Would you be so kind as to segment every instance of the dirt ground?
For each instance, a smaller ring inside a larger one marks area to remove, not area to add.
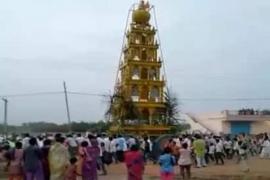
[[[234,161],[230,160],[231,161],[226,161],[224,166],[220,165],[215,165],[212,163],[207,166],[208,167],[197,169],[199,168],[192,168],[192,179],[195,180],[270,180],[270,159],[249,158],[248,163],[251,172],[245,173],[241,171],[241,166]],[[108,175],[104,176],[99,176],[99,180],[126,180],[126,168],[124,164],[114,164],[107,167],[108,171]],[[159,179],[159,166],[150,163],[146,165],[146,167],[144,176],[144,180],[155,180]],[[175,173],[176,175],[175,179],[181,179],[179,176],[179,171],[178,167],[175,167]],[[0,180],[5,180],[7,179],[3,172],[4,171],[0,171]]]
[[[224,166],[211,163],[205,168],[192,168],[192,179],[197,180],[270,180],[270,159],[264,160],[266,159],[252,158],[248,159],[248,164],[250,171],[246,173],[241,170],[242,169],[240,165],[235,163],[235,161],[229,160],[231,161],[226,161]],[[126,167],[122,164],[118,164],[116,165],[112,165],[108,167],[108,176],[100,176],[99,180],[126,180]],[[146,166],[144,180],[154,180],[159,179],[159,166],[150,163]],[[176,176],[175,179],[181,179],[179,175],[179,171],[178,167],[175,167],[175,172]]]

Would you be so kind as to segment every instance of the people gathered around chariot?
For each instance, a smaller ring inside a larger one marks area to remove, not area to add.
[[[124,163],[126,167],[127,177],[128,180],[142,180],[146,164],[152,163],[160,166],[160,179],[173,179],[175,175],[175,166],[179,166],[180,174],[182,178],[191,178],[191,167],[200,168],[204,168],[211,164],[220,165],[224,165],[228,161],[233,161],[240,164],[243,171],[249,171],[247,160],[250,156],[260,156],[260,158],[270,158],[270,141],[267,133],[256,136],[242,134],[217,136],[212,134],[183,134],[175,136],[169,136],[159,141],[152,138],[146,135],[142,136],[133,136],[97,134],[88,133],[84,134],[70,134],[66,135],[65,134],[46,134],[34,137],[28,134],[22,136],[16,136],[13,140],[2,138],[0,144],[0,161],[5,162],[5,168],[10,180],[75,180],[79,179],[86,180],[97,180],[100,175],[109,175],[107,169],[111,164]]]

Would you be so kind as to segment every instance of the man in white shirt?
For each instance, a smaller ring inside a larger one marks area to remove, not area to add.
[[[188,149],[191,149],[191,142],[190,138],[186,135],[184,137],[183,143],[186,143],[188,145]]]
[[[107,173],[107,171],[104,164],[102,160],[103,152],[105,149],[105,143],[103,139],[99,133],[97,136],[97,139],[100,150],[100,155],[98,159],[97,160],[98,165],[100,166],[103,172],[103,175],[106,175]]]
[[[80,132],[78,135],[77,133],[76,141],[78,145],[82,145],[81,144],[85,139],[81,136]]]
[[[4,137],[0,136],[0,142],[1,144],[4,140]]]
[[[136,143],[136,139],[133,137],[129,137],[128,141],[127,142],[129,149],[133,146],[131,145],[135,145]]]
[[[110,144],[109,147],[109,151],[111,154],[113,158],[115,163],[119,163],[118,162],[116,155],[116,137],[115,136],[113,137],[109,137]]]
[[[215,156],[215,144],[211,143],[210,142],[208,153],[208,155],[212,162],[213,161],[215,160],[214,154]]]
[[[25,148],[29,147],[30,143],[29,145],[30,136],[27,132],[24,136],[23,141],[22,139],[23,149],[27,149]]]
[[[224,141],[224,147],[227,158],[227,159],[231,159],[232,149],[232,142],[229,138],[225,138],[227,139]]]
[[[69,152],[71,156],[71,157],[75,157],[77,150],[78,146],[76,141],[74,137],[72,135],[68,135],[66,140],[68,147]]]
[[[44,140],[42,136],[38,136],[37,141],[39,148],[42,148],[43,146],[43,140]]]
[[[215,154],[215,156],[216,164],[218,164],[220,159],[221,162],[223,166],[224,165],[223,154],[223,144],[221,140],[219,139],[217,139],[216,142],[217,142],[216,146],[215,150],[216,148]]]

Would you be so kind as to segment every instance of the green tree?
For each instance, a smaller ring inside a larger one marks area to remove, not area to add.
[[[167,90],[164,94],[165,100],[165,124],[170,125],[174,125],[178,124],[179,118],[179,106],[178,99],[174,93],[172,93],[168,88]]]
[[[139,119],[139,114],[137,108],[131,99],[126,99],[121,95],[117,94],[113,94],[115,95],[109,96],[108,107],[107,111],[105,112],[105,116],[108,119],[112,120],[113,123],[123,125],[125,120],[132,120]]]

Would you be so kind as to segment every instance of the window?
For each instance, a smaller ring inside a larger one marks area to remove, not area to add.
[[[141,90],[141,94],[140,99],[144,100],[148,100],[148,96],[149,90],[147,86],[143,86]]]
[[[146,44],[146,37],[144,36],[142,36],[142,43],[143,45]]]
[[[139,101],[139,94],[138,87],[137,86],[133,86],[131,90],[131,95],[132,101],[137,102]]]
[[[142,110],[142,118],[144,121],[144,123],[149,123],[149,113],[148,108],[147,110],[146,108]]]
[[[140,44],[140,41],[137,37],[135,40],[135,44]]]
[[[139,72],[139,68],[138,67],[134,67],[132,71],[132,79],[134,80],[136,80],[140,79]]]
[[[158,79],[157,74],[157,70],[155,68],[151,68],[149,72],[149,79],[152,80],[157,80]]]
[[[142,68],[141,73],[141,79],[148,79],[148,69],[146,68]]]
[[[156,86],[152,88],[150,93],[150,97],[151,101],[153,101],[158,102],[159,100],[159,88]]]
[[[145,49],[143,49],[142,52],[141,57],[143,61],[146,61],[147,59],[147,54]]]

